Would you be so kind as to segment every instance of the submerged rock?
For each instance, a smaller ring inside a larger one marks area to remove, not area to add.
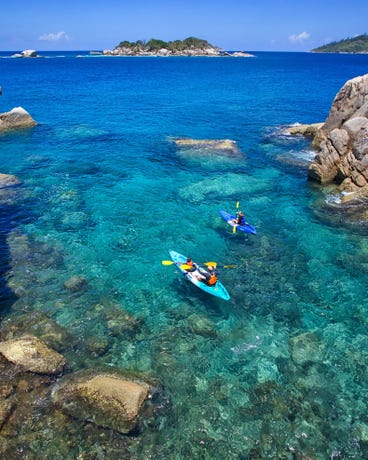
[[[193,153],[195,151],[199,155],[206,155],[212,154],[235,157],[243,157],[237,145],[236,141],[231,140],[227,139],[221,140],[213,140],[205,139],[199,140],[197,139],[179,138],[173,140],[178,149],[189,150]]]
[[[31,313],[25,313],[20,315],[10,316],[1,323],[0,334],[0,338],[3,340],[9,340],[18,338],[29,334],[38,338],[47,346],[61,353],[66,348],[75,345],[76,340],[68,330],[61,326],[46,314],[40,311],[34,311]]]
[[[0,131],[15,129],[31,127],[37,125],[37,123],[26,110],[21,107],[15,107],[11,111],[0,114]]]
[[[297,364],[302,366],[308,363],[315,363],[319,362],[323,360],[324,347],[323,344],[315,334],[307,332],[309,333],[304,333],[290,339],[291,354],[293,361]]]
[[[216,337],[217,333],[215,328],[215,324],[203,315],[193,314],[188,317],[188,324],[191,331],[195,334],[200,335],[206,337]]]
[[[88,288],[88,283],[87,279],[83,276],[79,275],[75,275],[64,282],[64,287],[69,291],[74,293],[75,292],[82,291]]]
[[[19,197],[19,192],[16,187],[22,183],[16,176],[9,174],[4,174],[0,173],[0,207],[10,206],[14,205]]]
[[[114,336],[127,335],[132,334],[137,332],[141,329],[142,323],[142,319],[135,317],[126,311],[120,306],[117,305],[112,307],[105,310],[103,315],[104,315],[109,333]]]
[[[112,429],[121,433],[128,433],[136,426],[137,418],[140,410],[149,393],[149,386],[146,382],[129,380],[116,375],[104,374],[100,374],[92,377],[83,377],[75,382],[64,384],[62,387],[55,391],[53,396],[56,403],[68,414],[78,419],[92,422],[100,426]]]
[[[55,351],[49,348],[39,339],[33,336],[24,336],[18,339],[8,340],[0,343],[0,353],[9,361],[16,365],[20,365],[27,371],[43,374],[57,374],[61,372],[67,362],[64,357]]]
[[[21,181],[15,176],[10,174],[6,174],[0,173],[0,189],[1,189],[18,185],[22,184],[21,183]]]

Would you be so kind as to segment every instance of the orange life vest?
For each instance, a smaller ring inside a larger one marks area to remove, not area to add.
[[[215,285],[217,281],[217,278],[215,274],[211,274],[210,279],[208,281],[208,285],[211,286]]]

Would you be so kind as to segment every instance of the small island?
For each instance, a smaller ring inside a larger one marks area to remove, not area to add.
[[[366,33],[361,35],[351,38],[344,39],[337,42],[335,41],[317,48],[313,49],[312,52],[319,53],[343,53],[364,54],[368,53],[368,36]]]
[[[241,51],[234,53],[227,52],[222,50],[218,47],[212,45],[206,40],[193,37],[189,37],[183,40],[165,41],[158,39],[151,39],[148,41],[139,40],[135,42],[123,41],[112,50],[105,50],[101,53],[106,56],[158,56],[162,57],[173,56],[216,56],[253,57],[252,54]]]

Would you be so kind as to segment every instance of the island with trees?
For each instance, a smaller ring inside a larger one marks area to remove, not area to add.
[[[364,54],[368,53],[368,36],[366,33],[361,35],[351,38],[344,39],[336,42],[336,41],[330,43],[319,47],[312,50],[312,52],[319,53],[343,53]]]
[[[165,41],[158,39],[150,39],[149,41],[141,40],[134,42],[130,42],[126,40],[121,42],[112,50],[104,50],[102,54],[109,56],[160,56],[164,57],[169,56],[227,56],[252,57],[254,56],[249,53],[241,51],[237,52],[231,52],[223,51],[218,47],[211,45],[208,41],[194,37],[189,37],[183,40]]]

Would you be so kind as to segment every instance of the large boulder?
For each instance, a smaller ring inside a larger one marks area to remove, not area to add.
[[[317,150],[317,154],[309,170],[309,178],[323,184],[334,182],[339,183],[341,191],[350,193],[350,199],[355,196],[360,198],[368,195],[368,74],[347,81],[335,98],[328,117],[323,125],[316,133],[313,144]]]
[[[42,341],[35,337],[29,335],[18,338],[0,342],[0,352],[7,360],[16,365],[22,366],[27,371],[42,374],[57,374],[62,371],[66,363],[66,361],[64,357],[55,351],[47,347]]]
[[[21,107],[15,107],[11,111],[0,114],[0,131],[8,130],[13,129],[26,128],[35,126],[37,123],[26,110]]]
[[[128,379],[112,374],[98,374],[91,377],[87,376],[78,378],[74,381],[67,382],[54,392],[53,397],[56,404],[60,406],[63,411],[72,416],[78,419],[92,422],[100,426],[112,429],[121,433],[129,433],[136,425],[138,415],[142,405],[148,396],[149,386],[147,383],[141,381]]]

